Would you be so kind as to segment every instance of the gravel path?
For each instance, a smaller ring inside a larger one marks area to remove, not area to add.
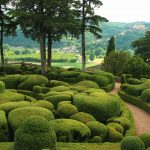
[[[148,113],[137,107],[128,103],[126,103],[128,107],[131,111],[133,115],[135,121],[136,127],[136,134],[139,135],[143,133],[150,133],[150,115]],[[116,83],[114,90],[111,92],[115,93],[119,93],[118,92],[120,89],[120,83]]]

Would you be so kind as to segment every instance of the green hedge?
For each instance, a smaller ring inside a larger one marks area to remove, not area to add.
[[[135,78],[128,78],[127,81],[128,84],[136,85],[144,83],[140,80]]]
[[[127,102],[139,107],[150,114],[150,104],[147,103],[141,100],[139,100],[141,99],[130,95],[129,95],[122,91],[120,91],[119,94],[122,99]]]
[[[106,120],[110,118],[119,116],[120,112],[120,99],[116,96],[109,94],[105,93],[101,93],[101,96],[97,97],[93,96],[88,96],[79,94],[75,95],[73,100],[73,104],[78,107],[78,110],[81,111],[88,113],[92,115],[99,121],[105,122]]]
[[[4,111],[0,110],[0,142],[5,142],[9,140],[8,126],[7,119]]]
[[[75,114],[70,117],[71,119],[76,120],[85,124],[92,121],[96,121],[96,119],[91,115],[83,112],[79,112]]]
[[[142,134],[138,137],[144,142],[145,148],[146,148],[150,147],[150,133],[145,133],[143,134]]]
[[[59,142],[82,142],[87,140],[90,136],[91,132],[89,128],[84,124],[75,120],[69,119],[55,119],[57,120],[53,120],[49,122],[52,129],[56,132],[57,138]]]
[[[61,81],[54,80],[50,80],[50,87],[63,86],[69,86],[69,84],[65,82]]]
[[[5,86],[4,82],[0,81],[0,94],[4,92],[5,90]]]
[[[141,95],[141,99],[145,102],[146,102],[150,103],[150,88],[145,90],[144,90]]]
[[[22,126],[17,129],[15,133],[15,137],[14,142],[15,140],[14,149],[15,150],[39,150],[43,149],[56,150],[56,135],[54,131],[51,128],[47,120],[44,118],[40,116],[31,116],[29,117],[23,121]]]
[[[54,117],[51,111],[47,109],[41,107],[31,106],[27,106],[29,107],[24,107],[15,109],[11,111],[8,115],[8,121],[11,126],[14,129],[12,130],[16,130],[19,126],[20,128],[20,126],[24,120],[26,118],[33,115],[39,115],[45,118],[50,121],[50,120],[54,119]]]

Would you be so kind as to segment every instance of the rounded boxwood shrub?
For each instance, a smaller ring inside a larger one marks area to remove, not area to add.
[[[25,119],[30,116],[34,115],[38,115],[43,117],[47,119],[49,121],[54,119],[54,116],[50,110],[40,107],[32,106],[27,106],[29,107],[24,107],[15,109],[11,111],[8,115],[8,121],[12,128],[15,130],[19,127],[24,120]]]
[[[120,99],[118,97],[105,93],[101,93],[101,96],[97,97],[93,96],[89,96],[78,94],[74,96],[73,103],[77,107],[79,111],[82,111],[87,113],[90,114],[96,118],[96,120],[101,121],[99,122],[104,122],[108,119],[116,116],[116,117],[120,115],[121,110],[120,109]]]
[[[127,78],[127,83],[134,85],[137,85],[143,83],[142,81],[136,78],[129,78],[128,80]]]
[[[71,101],[63,101],[59,103],[58,102],[58,107],[65,104],[71,104]]]
[[[66,142],[82,142],[87,140],[90,136],[91,132],[89,128],[84,124],[78,121],[70,119],[54,119],[56,120],[52,120],[49,122],[51,127],[55,131],[57,136],[57,140],[61,143],[63,138],[63,142],[65,138]]]
[[[123,139],[121,142],[121,150],[145,150],[145,147],[143,142],[140,138],[133,136],[128,136],[124,138]]]
[[[150,133],[145,133],[139,136],[142,141],[143,141],[145,145],[145,149],[146,148],[150,147]]]
[[[107,135],[107,127],[103,124],[97,121],[92,121],[90,122],[89,122],[86,124],[89,128],[91,131],[91,135],[92,137],[96,136],[100,136],[104,141]]]
[[[149,102],[150,104],[150,88],[145,90],[144,90],[141,95],[141,99],[146,102]]]
[[[4,82],[0,81],[0,94],[4,92],[5,90],[5,86]]]
[[[63,86],[69,86],[69,84],[65,82],[62,81],[52,80],[50,82],[50,87]]]
[[[48,74],[47,72],[46,77],[50,80],[57,80],[59,76],[58,73],[57,73],[53,71],[48,71]]]
[[[58,106],[57,111],[57,115],[61,118],[68,118],[72,115],[77,113],[78,111],[77,107],[71,104],[62,104]]]
[[[89,141],[92,143],[102,143],[103,140],[102,139],[100,136],[95,136],[92,138],[93,139]]]
[[[64,86],[59,86],[51,88],[51,91],[62,92],[62,91],[66,91],[70,90],[68,87]]]
[[[87,73],[81,73],[78,77],[78,79],[79,81],[88,80],[88,77],[91,76]]]
[[[33,88],[33,92],[37,94],[42,93],[42,87],[40,86],[34,86]]]
[[[83,86],[87,88],[93,88],[98,89],[99,88],[98,84],[94,82],[89,80],[87,80],[79,82],[75,85],[79,86]]]
[[[79,112],[75,114],[70,117],[70,118],[81,122],[85,124],[91,121],[96,121],[96,119],[91,115],[83,112]]]
[[[116,129],[116,130],[122,134],[124,133],[124,128],[122,127],[123,126],[117,123],[110,123],[106,125],[108,126],[106,127],[112,127]]]
[[[47,120],[44,118],[40,116],[31,116],[29,117],[28,117],[23,121],[22,126],[21,126],[17,129],[15,133],[15,137],[14,142],[15,142],[14,146],[14,150],[39,150],[43,149],[56,150],[56,135],[54,131],[51,128]]]

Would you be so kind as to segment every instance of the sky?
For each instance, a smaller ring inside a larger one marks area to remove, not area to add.
[[[102,6],[98,9],[96,9],[96,13],[100,15],[101,16],[106,17],[109,21],[118,22],[130,22],[143,21],[150,22],[150,0],[100,0],[103,2],[103,6]]]

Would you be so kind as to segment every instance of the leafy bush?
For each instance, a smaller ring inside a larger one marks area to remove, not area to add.
[[[69,84],[65,82],[62,81],[52,80],[50,82],[50,87],[63,86],[67,86],[65,87],[69,86]]]
[[[48,79],[45,77],[41,75],[28,75],[26,80],[25,80],[18,85],[18,89],[27,90],[31,90],[32,92],[33,87],[36,85],[46,85],[48,83]]]
[[[53,71],[48,71],[48,74],[47,72],[46,76],[48,79],[49,80],[57,80],[59,76],[58,73],[57,73]]]
[[[64,101],[71,101],[71,96],[67,94],[61,94],[60,92],[60,94],[48,96],[49,97],[44,97],[44,100],[51,102],[54,106],[56,109],[58,104],[58,103]]]
[[[92,137],[96,136],[100,136],[103,140],[105,140],[107,135],[107,127],[103,124],[97,121],[91,121],[86,124],[89,128],[91,131],[91,135]]]
[[[85,72],[81,73],[78,77],[78,79],[79,81],[88,80],[88,79],[90,75],[88,73]]]
[[[74,96],[73,103],[76,107],[77,105],[78,110],[81,111],[91,114],[93,116],[99,121],[105,122],[106,120],[110,118],[119,116],[120,112],[120,99],[118,97],[105,93],[101,93],[101,96],[97,97],[91,96],[89,96],[78,94]]]
[[[96,119],[91,115],[83,112],[79,112],[75,114],[70,117],[71,119],[79,121],[85,124],[92,121],[96,121]]]
[[[77,110],[76,106],[69,104],[62,104],[58,106],[57,111],[57,115],[61,118],[68,118],[72,115],[77,113],[78,112],[78,108]]]
[[[145,90],[144,90],[141,95],[141,99],[145,102],[150,102],[150,88]]]
[[[150,133],[145,133],[139,136],[139,138],[144,142],[145,146],[145,148],[146,148],[150,147]]]
[[[84,81],[79,82],[75,85],[79,86],[83,86],[87,88],[93,88],[98,89],[99,88],[98,84],[92,81],[86,80]]]
[[[129,78],[128,80],[127,78],[127,83],[134,85],[142,84],[143,82],[140,80],[136,78]]]
[[[133,136],[128,136],[124,138],[121,142],[121,150],[145,150],[145,147],[143,142],[140,138]]]
[[[44,149],[55,150],[56,148],[56,135],[54,131],[51,128],[47,120],[44,118],[40,116],[30,116],[23,121],[22,126],[21,126],[16,130],[15,135],[15,140],[14,149],[17,150],[39,150]]]
[[[113,123],[115,122],[107,124],[107,127],[112,127],[120,133],[123,134],[124,132],[124,128],[122,127],[123,126],[118,123]]]
[[[8,128],[7,117],[6,119],[5,112],[1,110],[0,110],[0,142],[4,142],[8,141],[9,137]]]
[[[5,90],[5,86],[4,82],[0,81],[0,94],[4,92]]]
[[[121,77],[121,82],[122,84],[127,82],[128,77],[129,78],[132,78],[132,75],[130,74],[122,74]]]
[[[59,86],[51,88],[51,91],[62,92],[62,91],[66,91],[70,90],[68,87],[64,86]]]
[[[75,120],[69,119],[56,119],[54,120],[53,120],[49,122],[51,127],[56,133],[58,141],[61,142],[62,138],[61,138],[62,136],[65,137],[66,142],[81,142],[86,141],[88,137],[89,137],[91,133],[89,128],[84,124]]]
[[[33,115],[37,115],[41,116],[45,118],[49,121],[53,119],[54,119],[54,117],[51,111],[47,109],[41,107],[31,106],[27,106],[29,107],[24,107],[15,109],[10,112],[8,116],[8,121],[13,129],[16,130],[21,124],[24,120],[26,118]]]
[[[89,141],[92,143],[102,143],[103,140],[102,139],[100,136],[95,136],[92,138],[93,139]]]

